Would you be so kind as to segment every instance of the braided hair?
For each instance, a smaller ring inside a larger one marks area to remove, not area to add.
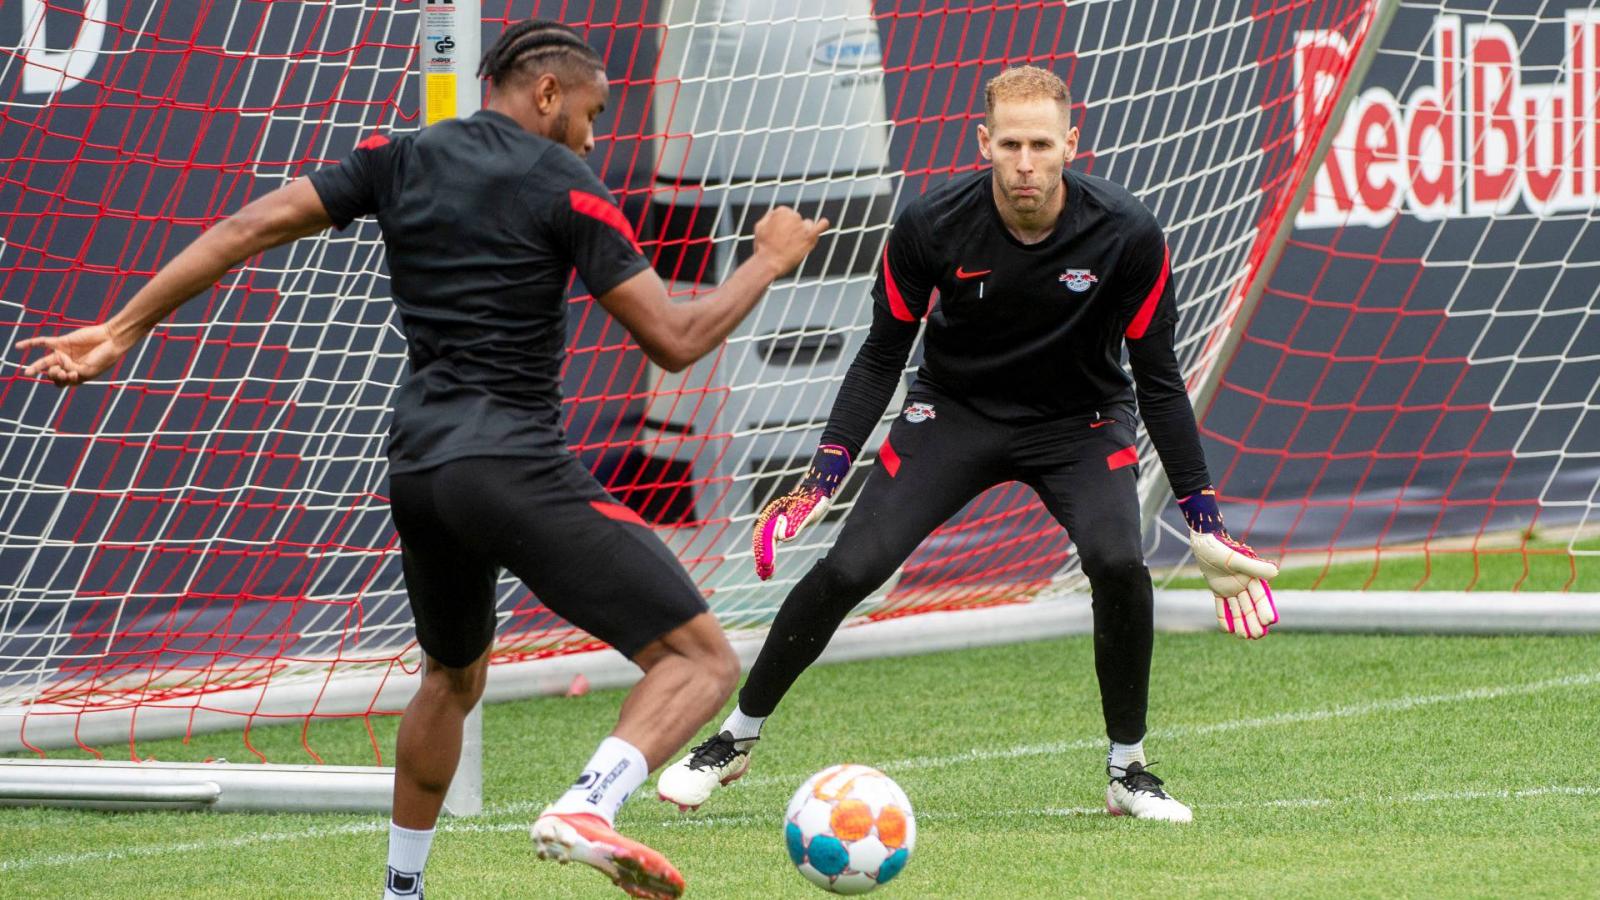
[[[535,76],[555,66],[568,68],[561,81],[567,82],[579,69],[604,71],[604,60],[574,29],[552,20],[528,19],[509,26],[483,55],[478,71],[479,78],[490,80],[494,86],[500,87],[522,76]]]

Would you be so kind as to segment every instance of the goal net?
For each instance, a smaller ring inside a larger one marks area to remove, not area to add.
[[[1084,149],[1074,167],[1127,184],[1165,223],[1182,305],[1181,357],[1203,399],[1209,453],[1237,532],[1289,557],[1448,540],[1537,523],[1585,523],[1593,510],[1595,368],[1592,212],[1600,137],[1572,124],[1592,120],[1599,44],[1587,14],[1504,0],[1509,17],[1461,11],[1446,65],[1432,15],[1404,9],[1384,39],[1370,87],[1350,109],[1393,123],[1397,152],[1345,122],[1326,167],[1312,165],[1383,6],[1373,0],[1176,4],[1139,0],[952,5],[909,0],[485,2],[484,35],[531,14],[576,24],[606,59],[614,90],[592,157],[677,300],[691,303],[747,255],[753,221],[774,202],[828,215],[836,226],[794,278],[783,280],[719,352],[681,374],[664,373],[574,284],[564,380],[569,444],[613,494],[657,527],[732,631],[756,633],[833,535],[875,459],[866,452],[830,519],[784,550],[772,582],[754,578],[747,533],[758,509],[801,475],[870,316],[867,292],[894,212],[927,187],[976,166],[983,83],[1009,64],[1040,64],[1070,79]],[[377,227],[370,221],[261,255],[191,302],[102,380],[65,393],[23,376],[14,354],[0,379],[0,751],[114,744],[134,759],[149,735],[222,727],[252,728],[299,724],[303,762],[318,760],[317,725],[397,714],[418,662],[386,500],[384,440],[390,396],[406,370]],[[426,3],[341,1],[204,4],[21,0],[0,12],[0,319],[8,342],[102,319],[184,243],[251,198],[339,158],[371,133],[419,128]],[[1023,487],[994,488],[935,533],[857,615],[877,619],[1022,603],[1082,589],[1068,539]],[[596,649],[512,580],[501,582],[496,668]],[[1149,536],[1154,560],[1181,560],[1170,519]],[[1146,446],[1142,484],[1157,510],[1165,481]],[[1475,98],[1493,98],[1482,131],[1464,125]],[[1418,177],[1396,161],[1414,132]]]
[[[1280,263],[1226,370],[1205,420],[1219,487],[1236,501],[1254,501],[1249,530],[1256,545],[1317,573],[1310,583],[1362,586],[1388,567],[1409,587],[1594,592],[1596,584],[1580,583],[1578,561],[1600,555],[1600,393],[1600,232],[1593,226],[1600,195],[1600,13],[1583,3],[1447,3],[1400,6],[1299,207]],[[1298,34],[1296,111],[1311,108],[1337,89],[1354,49],[1344,34],[1320,29]],[[1513,569],[1510,577],[1485,575],[1490,563]],[[1234,523],[1250,507],[1235,503]]]

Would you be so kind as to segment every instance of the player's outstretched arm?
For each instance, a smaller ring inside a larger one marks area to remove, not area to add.
[[[603,307],[630,331],[651,361],[671,372],[679,372],[719,346],[752,309],[773,281],[793,270],[815,246],[820,235],[829,227],[828,219],[805,219],[790,207],[780,206],[767,213],[756,225],[754,253],[730,277],[707,296],[688,303],[672,303],[658,275],[648,268],[597,298]]]
[[[259,252],[323,230],[333,224],[311,182],[302,178],[259,198],[205,232],[167,264],[107,321],[53,337],[34,337],[17,342],[16,349],[45,348],[47,353],[27,365],[25,375],[42,375],[61,388],[91,380],[107,370],[178,306],[218,282],[229,270]]]
[[[752,534],[752,555],[757,577],[766,581],[775,573],[777,544],[795,540],[807,526],[817,521],[828,511],[833,497],[896,390],[931,300],[937,266],[927,260],[928,241],[920,211],[914,206],[902,214],[890,236],[872,289],[873,319],[869,332],[844,376],[817,449],[804,479],[788,492],[769,501],[756,519]]]
[[[1163,235],[1152,218],[1130,244],[1130,289],[1122,297],[1126,344],[1141,416],[1166,473],[1190,532],[1191,550],[1215,598],[1218,624],[1222,630],[1248,640],[1263,637],[1279,617],[1268,583],[1279,572],[1276,566],[1259,558],[1250,547],[1232,538],[1223,526],[1183,373],[1175,352],[1177,307],[1170,259]]]
[[[1141,416],[1164,466],[1189,529],[1192,552],[1215,597],[1218,624],[1222,630],[1248,640],[1263,637],[1279,617],[1268,580],[1277,576],[1278,567],[1258,557],[1250,547],[1232,538],[1225,529],[1207,470],[1195,418],[1173,347],[1173,328],[1169,325],[1128,343],[1130,360],[1134,372]]]

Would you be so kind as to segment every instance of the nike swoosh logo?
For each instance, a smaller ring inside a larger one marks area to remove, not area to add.
[[[955,274],[958,279],[969,279],[989,274],[993,271],[991,270],[965,271],[962,267],[958,266]]]

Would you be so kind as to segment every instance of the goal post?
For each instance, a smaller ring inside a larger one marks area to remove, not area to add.
[[[484,89],[477,75],[482,39],[482,0],[425,0],[422,6],[417,51],[421,63],[422,123],[424,127],[449,118],[467,118],[481,108]],[[483,811],[483,706],[481,700],[465,716],[459,761],[444,801],[446,814],[467,816]],[[386,797],[381,808],[387,811],[390,803]]]

